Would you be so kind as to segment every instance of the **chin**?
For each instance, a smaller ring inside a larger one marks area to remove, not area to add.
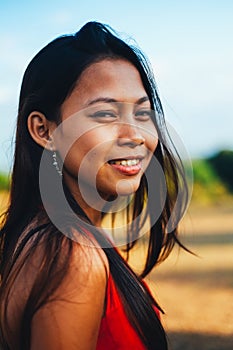
[[[137,190],[138,190],[140,182],[139,184],[138,181],[126,180],[119,180],[116,186],[116,191],[118,195],[122,196],[126,196],[134,194]]]

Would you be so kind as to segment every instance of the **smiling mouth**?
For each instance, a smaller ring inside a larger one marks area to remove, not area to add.
[[[130,158],[128,159],[117,159],[109,160],[108,163],[111,167],[115,169],[115,170],[123,175],[129,175],[127,176],[136,175],[141,171],[142,167],[142,158]]]
[[[124,159],[114,160],[110,160],[108,163],[111,165],[119,165],[123,166],[128,167],[134,166],[139,164],[141,159],[137,159],[137,158],[135,159]]]

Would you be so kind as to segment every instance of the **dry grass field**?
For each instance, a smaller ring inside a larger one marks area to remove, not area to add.
[[[233,350],[233,202],[223,207],[217,207],[191,208],[182,225],[182,235],[187,247],[191,249],[197,256],[192,255],[182,250],[174,251],[171,256],[150,274],[148,281],[165,313],[162,317],[167,333],[171,350]],[[140,256],[143,252],[143,248],[139,247],[132,262],[134,266],[139,267]]]
[[[233,202],[216,207],[202,207],[192,206],[182,224],[182,238],[186,244],[197,256],[192,255],[181,250],[174,251],[169,258],[152,272],[148,278],[148,282],[165,312],[162,319],[168,335],[170,350],[233,350]],[[145,249],[141,246],[136,249],[131,261],[136,268],[140,267]],[[8,196],[3,193],[0,197],[0,208],[4,207]]]
[[[8,192],[6,191],[0,191],[0,214],[5,210],[8,200]]]

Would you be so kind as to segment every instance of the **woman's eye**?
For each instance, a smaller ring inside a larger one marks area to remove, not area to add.
[[[152,115],[152,111],[150,110],[139,110],[141,111],[137,111],[135,114],[135,117],[140,120],[145,121],[146,121],[150,119],[151,119]]]
[[[96,112],[93,114],[92,115],[93,118],[105,120],[105,119],[110,120],[112,120],[116,118],[117,117],[115,113],[108,111],[98,111],[100,112]]]

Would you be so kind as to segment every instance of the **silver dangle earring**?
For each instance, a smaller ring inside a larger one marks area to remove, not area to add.
[[[53,150],[52,141],[51,139],[50,148],[50,149],[53,153],[52,152],[52,157],[53,159],[52,164],[55,168],[57,172],[60,176],[63,176],[61,169],[60,170],[59,165],[57,159],[57,155],[55,150]]]

